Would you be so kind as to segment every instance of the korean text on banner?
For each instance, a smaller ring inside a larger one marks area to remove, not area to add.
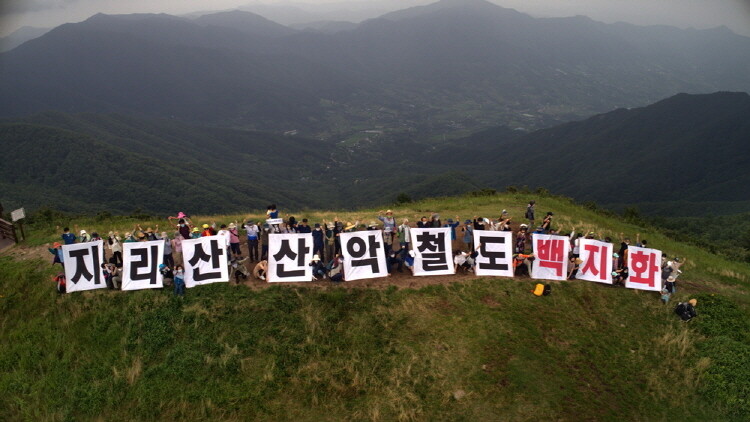
[[[414,264],[414,276],[445,275],[455,274],[455,269],[452,262],[451,239],[450,228],[411,228],[410,233],[414,253],[415,251]]]
[[[566,280],[567,276],[567,264],[570,247],[569,239],[563,236],[538,234],[534,233],[532,237],[534,253],[534,260],[532,264],[532,272],[531,276],[533,279],[552,280]]]
[[[480,247],[477,249],[478,255],[476,259],[475,274],[482,276],[492,276],[513,277],[514,274],[512,262],[513,258],[512,249],[512,232],[474,230],[474,244]]]
[[[219,282],[228,282],[229,278],[227,252],[225,239],[221,236],[208,236],[195,239],[187,239],[182,241],[182,245],[185,275],[184,279],[186,287],[190,288],[200,285],[209,284]]]
[[[269,241],[268,266],[268,282],[308,282],[312,280],[312,268],[310,265],[313,255],[313,239],[311,233],[297,234],[299,233],[293,233],[289,234],[269,234]]]
[[[133,242],[123,243],[123,259],[122,290],[135,290],[159,288],[163,288],[163,276],[159,270],[158,266],[163,261],[164,249],[164,240],[156,240],[158,241],[140,242]]]
[[[641,248],[633,246],[628,246],[629,258],[628,276],[625,283],[625,287],[629,288],[652,291],[661,291],[661,266],[662,252],[658,250],[646,248]]]
[[[107,288],[102,271],[101,266],[104,260],[103,240],[98,241],[72,244],[62,246],[64,266],[67,283],[66,289],[67,293],[104,288]]]
[[[381,231],[372,230],[359,232],[341,233],[340,237],[343,251],[345,278],[348,281],[362,279],[385,277],[388,275],[387,263],[385,253],[385,247]]]
[[[607,284],[613,284],[612,272],[613,268],[613,244],[591,239],[582,239],[580,241],[580,259],[582,260],[575,278],[579,279]]]

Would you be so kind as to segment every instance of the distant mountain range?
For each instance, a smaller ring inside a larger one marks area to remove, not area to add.
[[[584,17],[539,19],[480,0],[443,0],[433,4],[391,13],[344,30],[323,25],[316,31],[299,31],[243,11],[213,13],[193,19],[164,15],[96,15],[81,23],[63,25],[0,56],[0,116],[20,116],[52,110],[64,112],[120,113],[148,118],[176,118],[187,122],[277,132],[296,130],[303,136],[354,143],[363,129],[382,130],[393,139],[403,134],[425,136],[466,134],[479,129],[501,125],[531,129],[549,126],[617,108],[645,105],[679,92],[750,91],[750,38],[739,36],[726,29],[699,30],[598,23]]]
[[[626,206],[648,203],[642,210],[657,209],[664,215],[680,215],[690,211],[719,214],[750,211],[750,95],[724,92],[707,95],[678,95],[643,108],[617,110],[580,121],[528,133],[504,127],[492,128],[447,144],[410,137],[378,139],[374,133],[355,145],[240,130],[194,126],[175,120],[151,120],[120,115],[47,113],[0,122],[0,148],[17,156],[0,167],[0,195],[6,208],[20,206],[32,209],[47,206],[68,211],[95,213],[99,211],[129,212],[138,208],[150,212],[170,212],[176,209],[215,213],[257,209],[274,202],[287,209],[316,208],[350,208],[393,201],[401,191],[415,198],[456,194],[488,187],[500,189],[510,186],[542,187],[581,200],[593,200],[605,204]]]

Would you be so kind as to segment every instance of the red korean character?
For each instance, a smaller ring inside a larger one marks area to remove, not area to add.
[[[634,283],[646,284],[650,287],[654,287],[656,276],[661,270],[656,261],[656,254],[638,251],[630,255],[629,277],[628,281]]]
[[[594,277],[598,276],[602,281],[607,279],[606,269],[608,256],[606,255],[607,248],[598,246],[597,245],[587,244],[584,249],[589,252],[588,257],[584,266],[581,270],[582,273],[590,272]],[[599,265],[597,268],[595,256],[599,255]]]
[[[564,259],[563,255],[564,249],[564,240],[538,240],[537,245],[536,258],[540,261],[539,266],[556,270],[556,274],[559,278],[563,275]]]

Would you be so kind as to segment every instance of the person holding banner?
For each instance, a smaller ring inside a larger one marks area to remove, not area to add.
[[[248,220],[244,226],[247,236],[247,242],[250,261],[255,262],[259,261],[259,253],[258,249],[259,245],[259,239],[260,229],[258,224],[254,221]]]

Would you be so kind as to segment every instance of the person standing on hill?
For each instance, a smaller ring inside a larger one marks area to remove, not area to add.
[[[91,236],[85,231],[87,230],[81,230],[80,233],[79,240],[78,238],[79,243],[85,243],[91,241]]]
[[[385,246],[385,250],[386,256],[389,256],[391,251],[393,250],[393,238],[396,232],[396,221],[393,215],[393,213],[390,209],[385,211],[385,216],[383,216],[383,211],[379,212],[378,219],[384,224],[383,231],[383,235]]]
[[[166,265],[171,268],[174,267],[175,262],[174,260],[173,253],[172,242],[167,232],[161,232],[160,238],[164,243],[164,254],[162,263]]]
[[[268,257],[269,245],[269,235],[272,229],[268,223],[264,223],[261,232],[261,258],[260,256],[261,261],[265,261]]]
[[[473,234],[474,228],[471,220],[467,219],[461,229],[463,236],[463,242],[466,250],[473,250]]]
[[[313,244],[313,255],[318,255],[322,261],[325,261],[326,254],[325,247],[325,233],[320,224],[316,222],[312,230]]]
[[[62,246],[59,242],[55,242],[52,248],[48,248],[48,251],[52,254],[54,258],[53,259],[52,265],[59,263],[64,269],[63,256],[63,255],[61,247]]]
[[[229,243],[231,251],[234,256],[241,256],[240,243],[238,229],[236,222],[234,222],[229,224],[227,230],[229,234]]]
[[[460,220],[459,216],[456,216],[456,220],[455,221],[451,218],[448,219],[447,222],[443,227],[448,228],[450,228],[451,236],[451,241],[452,249],[458,249],[457,245],[456,244],[457,238],[456,229],[460,224]]]
[[[62,236],[63,244],[68,245],[76,243],[76,238],[75,234],[71,233],[69,227],[64,227]]]
[[[535,201],[533,200],[528,203],[525,215],[525,218],[529,220],[529,227],[534,227],[535,215]]]
[[[310,226],[307,218],[303,218],[301,222],[297,227],[297,233],[301,233],[304,234],[308,233],[312,233],[312,229]]]
[[[248,220],[244,227],[247,234],[247,241],[250,261],[255,262],[259,260],[258,248],[259,244],[259,226],[254,221]]]
[[[519,230],[516,235],[515,250],[515,254],[525,254],[526,246],[526,242],[528,238],[528,226],[525,224],[521,224]]]
[[[548,212],[543,220],[542,226],[541,226],[544,232],[545,233],[549,233],[551,229],[551,224],[554,216],[553,212]]]
[[[190,239],[191,227],[185,218],[180,218],[176,227],[181,235],[182,235],[184,239]]]
[[[181,233],[177,232],[176,232],[173,239],[172,240],[172,248],[175,254],[177,254],[177,262],[183,263],[182,252],[182,242],[184,239]]]

